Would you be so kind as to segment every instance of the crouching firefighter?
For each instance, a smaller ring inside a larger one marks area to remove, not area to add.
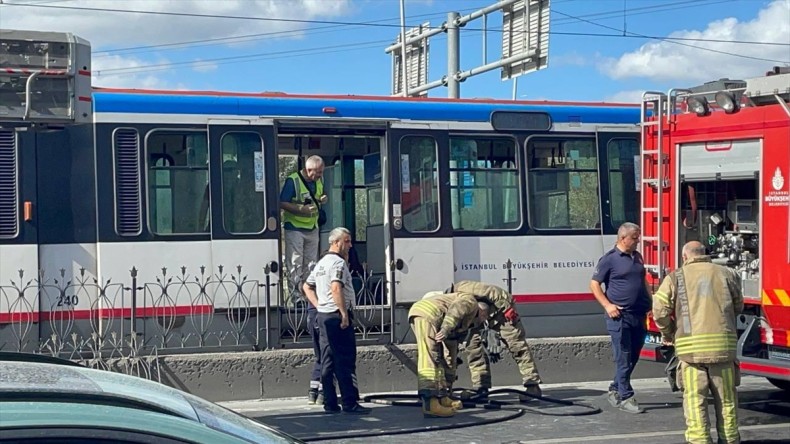
[[[540,387],[541,380],[529,346],[526,340],[526,333],[517,313],[512,295],[507,291],[497,286],[470,280],[456,282],[447,292],[471,293],[478,300],[491,306],[486,326],[481,325],[471,330],[465,349],[471,374],[472,388],[473,392],[462,392],[462,399],[475,395],[485,397],[492,385],[490,364],[498,361],[500,352],[499,337],[515,360],[520,371],[527,396],[520,396],[520,401],[525,402],[542,395]]]
[[[482,323],[488,317],[488,307],[485,303],[479,302],[470,294],[456,293],[446,294],[438,291],[426,294],[424,298],[416,302],[409,311],[409,323],[415,335],[417,347],[418,394],[423,402],[423,413],[425,417],[450,417],[462,408],[462,403],[449,397],[452,383],[456,377],[458,344],[467,334],[470,329]]]
[[[712,263],[701,243],[693,241],[686,244],[682,251],[684,265],[667,276],[653,297],[653,317],[662,334],[662,342],[666,345],[674,344],[675,354],[680,362],[677,371],[677,385],[683,392],[683,404],[686,423],[685,441],[694,444],[710,444],[708,410],[708,395],[712,392],[717,421],[718,443],[740,443],[737,413],[738,404],[737,393],[740,378],[738,365],[736,361],[736,315],[743,310],[743,299],[738,276],[728,268]]]

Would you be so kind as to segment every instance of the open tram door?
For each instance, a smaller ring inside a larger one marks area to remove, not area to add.
[[[442,127],[436,124],[416,124],[392,123],[388,132],[383,169],[388,172],[389,177],[385,179],[385,219],[388,223],[392,243],[386,258],[389,280],[389,294],[394,296],[394,304],[400,307],[407,307],[430,291],[440,291],[450,286],[454,279],[454,267],[452,226],[450,218],[449,179],[449,133],[446,126]],[[406,333],[400,332],[399,337]]]
[[[276,284],[279,270],[279,240],[280,234],[277,177],[277,156],[275,131],[272,120],[211,120],[208,125],[209,143],[210,183],[221,185],[210,187],[211,235],[211,252],[213,273],[218,273],[218,267],[223,265],[223,272],[230,276],[236,276],[241,287],[235,292],[229,292],[227,298],[214,300],[217,310],[228,308],[228,316],[246,316],[257,307],[266,307],[266,297],[269,293],[269,304],[275,304],[277,299],[272,287],[261,286],[268,273]],[[244,269],[237,269],[239,264],[246,264]]]

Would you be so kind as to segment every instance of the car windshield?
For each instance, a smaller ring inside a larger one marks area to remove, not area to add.
[[[290,438],[267,426],[216,404],[208,402],[191,394],[184,394],[184,396],[197,413],[200,422],[211,428],[230,434],[254,443],[290,444],[302,441]]]

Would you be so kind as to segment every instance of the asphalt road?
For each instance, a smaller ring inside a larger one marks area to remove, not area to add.
[[[414,443],[419,440],[428,443],[523,443],[540,444],[577,442],[604,443],[683,443],[684,424],[681,394],[671,393],[664,379],[641,379],[633,382],[637,399],[647,412],[637,415],[622,412],[610,406],[605,398],[608,382],[595,382],[543,385],[544,396],[577,402],[600,408],[602,412],[580,416],[548,416],[560,414],[591,412],[581,407],[558,406],[541,401],[532,401],[525,405],[532,410],[524,413],[510,408],[504,410],[464,409],[451,418],[439,419],[424,419],[418,407],[364,404],[375,409],[369,416],[325,415],[321,406],[308,406],[305,398],[226,402],[222,405],[304,440],[332,443]],[[743,443],[790,443],[790,394],[776,389],[762,378],[744,377],[739,390],[739,422]],[[503,401],[518,401],[511,395],[502,395],[494,398]],[[713,432],[715,436],[715,417],[711,403],[709,408]]]

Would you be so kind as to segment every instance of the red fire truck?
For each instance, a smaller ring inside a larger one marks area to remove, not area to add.
[[[681,247],[688,241],[699,240],[706,246],[713,262],[737,269],[742,281],[746,309],[738,318],[738,357],[742,373],[767,377],[777,387],[790,391],[790,134],[790,69],[776,68],[762,77],[741,81],[721,80],[690,89],[672,89],[668,93],[646,92],[642,98],[642,150],[640,154],[641,177],[637,179],[641,197],[642,250],[650,284],[655,288],[670,271],[681,265]],[[646,343],[641,358],[665,362],[668,357],[661,346],[659,330],[649,317]]]

